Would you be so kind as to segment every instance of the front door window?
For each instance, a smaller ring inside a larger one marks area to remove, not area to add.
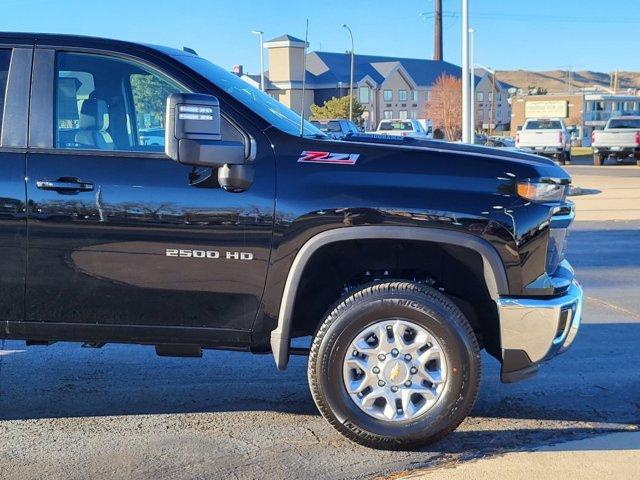
[[[108,56],[63,52],[58,54],[56,72],[56,118],[55,127],[57,148],[101,150],[161,152],[164,148],[165,108],[166,99],[172,93],[187,91],[164,76],[138,64]]]

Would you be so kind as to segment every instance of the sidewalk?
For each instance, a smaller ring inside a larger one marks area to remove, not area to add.
[[[633,431],[603,435],[588,439],[564,443],[527,452],[514,452],[503,455],[460,464],[454,467],[416,473],[401,478],[401,480],[503,480],[525,480],[588,479],[599,478],[619,480],[640,479],[640,431]]]

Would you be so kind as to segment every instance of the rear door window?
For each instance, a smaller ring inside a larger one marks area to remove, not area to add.
[[[535,121],[529,121],[526,125],[526,130],[558,130],[562,129],[562,125],[559,121],[543,120],[537,120]]]
[[[8,74],[10,64],[11,54],[11,49],[0,49],[0,130],[1,132],[2,124],[4,107]]]
[[[632,118],[634,119],[624,119],[611,119],[609,122],[608,128],[617,129],[640,129],[640,119]]]
[[[380,131],[412,131],[413,129],[412,123],[409,121],[392,121],[388,122],[382,122],[380,126]]]

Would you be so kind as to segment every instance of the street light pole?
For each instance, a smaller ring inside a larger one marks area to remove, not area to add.
[[[263,92],[265,90],[264,73],[264,48],[263,35],[263,31],[252,30],[251,33],[259,36],[260,46],[260,88]]]
[[[349,120],[353,122],[353,94],[354,72],[354,41],[352,31],[350,27],[346,24],[342,24],[342,27],[347,29],[349,33],[351,40],[351,55],[350,74],[350,78],[349,97],[350,95],[349,104]]]
[[[474,63],[475,53],[474,49],[475,41],[475,30],[470,27],[469,32],[470,39],[469,40],[470,44],[469,48],[470,50],[471,80],[470,78],[471,86],[471,90],[470,99],[471,103],[470,118],[470,125],[471,135],[474,136],[474,142],[475,140],[475,112],[476,108],[475,99],[475,67]]]
[[[468,0],[462,0],[462,7],[461,11],[462,17],[462,91],[462,141],[465,143],[472,143],[472,136],[470,130],[470,103],[469,99],[470,93],[469,83],[470,79],[469,56],[469,9]]]

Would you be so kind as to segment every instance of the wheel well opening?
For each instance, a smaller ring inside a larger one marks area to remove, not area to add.
[[[292,338],[313,335],[324,317],[336,302],[350,291],[372,281],[388,279],[401,279],[428,284],[441,291],[451,298],[463,312],[472,326],[480,344],[491,354],[499,358],[500,348],[498,315],[495,303],[491,297],[486,285],[482,256],[477,252],[469,248],[434,242],[406,240],[380,240],[370,239],[341,241],[323,246],[314,254],[305,267],[296,295],[293,313]]]

